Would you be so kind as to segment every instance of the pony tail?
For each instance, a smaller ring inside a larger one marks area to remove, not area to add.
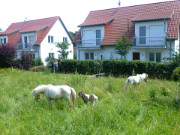
[[[72,88],[70,88],[72,97],[73,106],[74,108],[76,97],[76,91]]]

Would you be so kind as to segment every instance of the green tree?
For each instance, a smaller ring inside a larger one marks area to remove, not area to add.
[[[115,44],[116,46],[115,45],[115,50],[117,54],[121,55],[121,60],[123,56],[125,59],[125,56],[129,51],[132,47],[131,45],[131,41],[129,40],[127,40],[129,39],[125,36],[123,34],[121,38],[116,40]]]
[[[73,32],[69,31],[70,34],[73,39],[74,39],[74,38],[77,33],[77,31]]]
[[[68,42],[59,42],[56,44],[56,48],[57,47],[61,49],[58,51],[60,53],[60,57],[61,59],[65,59],[71,51],[67,51],[70,45]]]

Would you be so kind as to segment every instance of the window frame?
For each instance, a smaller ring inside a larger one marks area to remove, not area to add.
[[[102,38],[101,33],[101,29],[96,29],[96,45],[100,45],[101,43],[101,36]],[[98,36],[98,34],[99,34],[99,35]]]
[[[54,36],[50,35],[48,35],[48,42],[49,44],[53,44],[54,42]]]
[[[93,60],[94,58],[94,52],[85,52],[85,60],[91,60],[89,59]]]
[[[49,53],[49,58],[54,58],[54,53]]]
[[[68,41],[67,37],[63,37],[63,41],[64,43],[68,43]]]
[[[139,44],[144,45],[142,44],[146,44],[146,34],[147,30],[146,30],[146,26],[139,26]],[[143,30],[144,30],[146,31],[142,31]]]
[[[149,61],[160,62],[161,62],[161,57],[162,53],[160,52],[150,52],[149,55]],[[152,53],[153,55],[152,59],[153,57],[153,60],[150,59]]]

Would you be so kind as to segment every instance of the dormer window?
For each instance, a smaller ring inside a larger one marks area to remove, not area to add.
[[[34,35],[27,35],[29,36],[24,36],[24,44],[25,46],[23,47],[27,48],[28,46],[29,45],[27,44],[32,45],[35,43],[35,39],[36,40]]]
[[[48,36],[48,43],[54,43],[54,36]]]

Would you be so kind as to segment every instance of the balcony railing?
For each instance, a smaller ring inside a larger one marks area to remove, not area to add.
[[[25,45],[21,44],[19,45],[18,46],[17,50],[20,51],[38,51],[38,49],[39,47],[35,45],[29,44],[23,44]]]
[[[165,48],[166,46],[166,37],[134,37],[133,40],[132,45],[135,47],[153,47],[151,48],[156,47],[161,47]]]
[[[97,47],[101,45],[102,39],[100,38],[96,38],[98,39],[83,40],[78,40],[77,42],[80,46],[85,47]]]

